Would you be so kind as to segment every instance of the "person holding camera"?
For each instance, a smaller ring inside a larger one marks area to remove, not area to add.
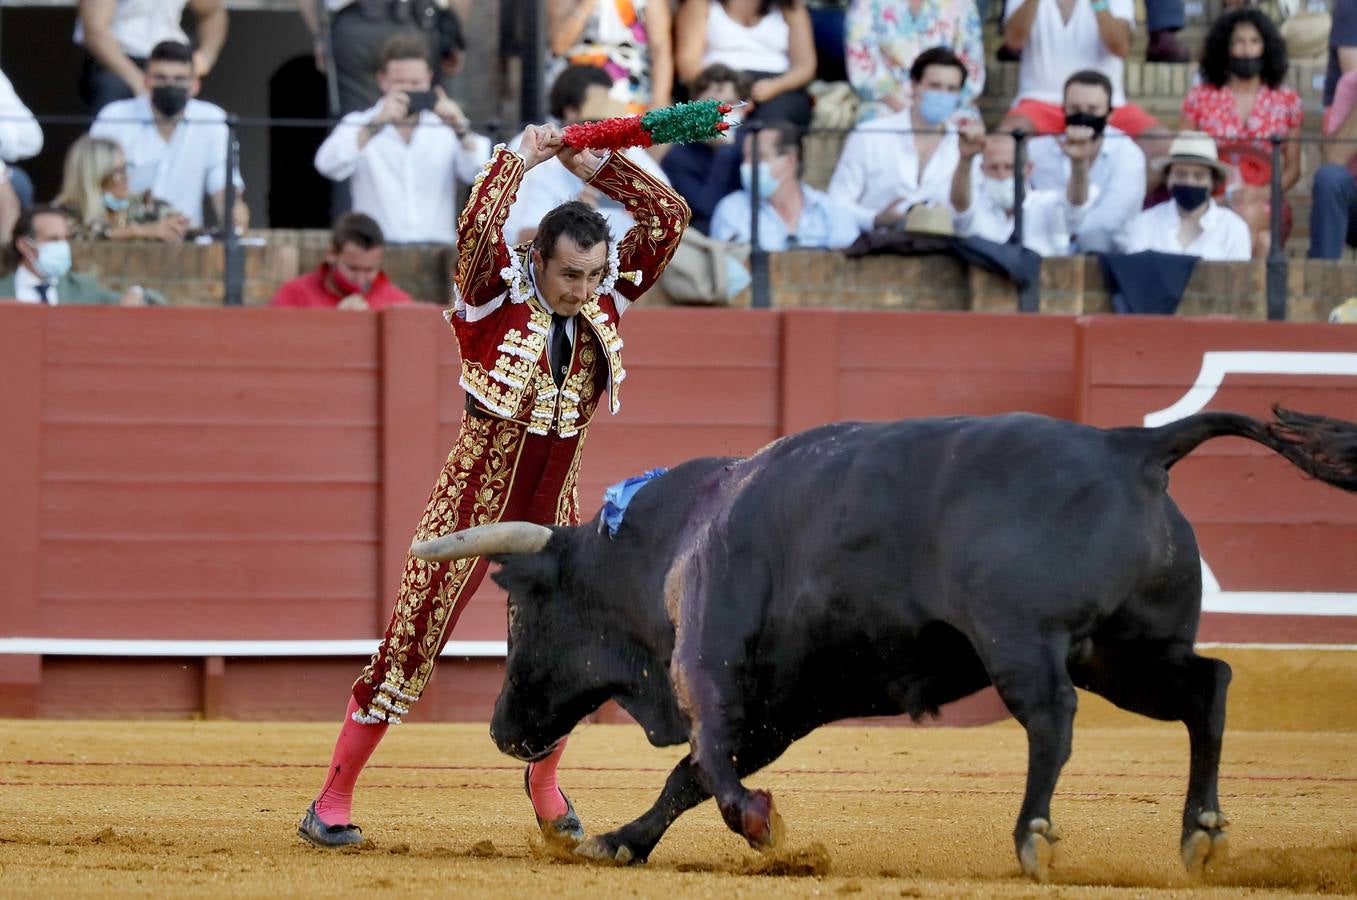
[[[383,96],[372,108],[346,115],[317,151],[314,165],[321,174],[334,181],[352,180],[353,210],[375,218],[390,243],[429,242],[447,244],[456,243],[456,180],[470,183],[490,156],[490,139],[474,133],[459,105],[433,84],[433,70],[427,59],[427,44],[420,33],[410,32],[391,38],[383,48],[377,78]]]

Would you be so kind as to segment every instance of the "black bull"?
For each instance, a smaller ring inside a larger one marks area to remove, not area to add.
[[[928,713],[992,684],[1029,737],[1028,776],[1014,837],[1020,865],[1031,877],[1046,877],[1052,850],[1051,798],[1071,745],[1077,686],[1153,719],[1184,721],[1190,737],[1190,776],[1182,822],[1182,857],[1194,872],[1227,849],[1217,784],[1230,667],[1193,652],[1201,608],[1201,571],[1194,531],[1167,493],[1169,468],[1206,439],[1233,434],[1270,447],[1312,477],[1357,492],[1357,424],[1278,409],[1269,424],[1231,413],[1203,413],[1160,428],[1102,429],[1026,414],[829,425],[779,440],[748,459],[714,458],[686,462],[640,490],[614,538],[594,523],[567,529],[506,522],[430,540],[413,548],[426,559],[488,554],[503,566],[494,579],[509,592],[509,648],[505,681],[490,730],[500,750],[524,760],[538,759],[602,702],[613,698],[639,722],[654,745],[690,744],[653,807],[634,821],[577,847],[585,856],[623,862],[644,860],[678,815],[713,796],[727,825],[758,848],[775,845],[780,823],[769,794],[740,783],[817,726],[846,717]]]

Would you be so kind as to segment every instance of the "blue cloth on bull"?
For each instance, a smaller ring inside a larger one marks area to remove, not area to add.
[[[1176,311],[1199,258],[1194,256],[1147,251],[1130,254],[1099,254],[1099,260],[1115,311],[1121,314],[1148,314],[1173,315]]]
[[[600,532],[605,525],[610,536],[615,536],[623,520],[628,505],[639,490],[651,480],[664,474],[669,470],[665,467],[659,467],[646,471],[642,475],[630,477],[605,489],[604,496],[604,503],[600,520]]]

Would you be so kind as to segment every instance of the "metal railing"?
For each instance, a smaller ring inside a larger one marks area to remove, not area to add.
[[[244,250],[239,235],[230,220],[238,194],[234,175],[238,169],[241,150],[240,134],[243,128],[285,128],[312,129],[333,128],[342,124],[342,119],[251,117],[228,116],[225,121],[185,120],[182,124],[225,128],[227,171],[233,175],[225,179],[223,218],[219,234],[224,250],[223,294],[225,306],[244,304]],[[1333,143],[1334,139],[1306,137],[1294,139],[1279,135],[1269,140],[1271,167],[1269,228],[1271,240],[1266,262],[1266,298],[1269,319],[1285,319],[1288,259],[1282,246],[1283,170],[1283,148],[1287,143],[1316,144]],[[771,308],[772,296],[769,271],[770,251],[763,248],[760,231],[761,179],[754,177],[750,183],[751,304],[756,308]],[[1013,230],[1008,242],[1021,245],[1025,237],[1024,199],[1027,192],[1026,165],[1029,136],[1019,131],[1010,133],[1015,143]],[[769,124],[754,119],[739,128],[754,148],[750,158],[756,168],[759,161],[758,136]],[[87,115],[45,115],[36,117],[40,124],[89,126],[93,120]],[[501,122],[485,122],[472,129],[497,141],[507,136]],[[871,130],[872,139],[898,139],[912,135],[912,130]],[[807,139],[847,135],[850,131],[819,129],[805,133]],[[1122,134],[1107,134],[1103,140],[1132,139]],[[419,123],[415,127],[446,127],[442,123]],[[126,120],[144,125],[145,119]],[[1038,311],[1025,305],[1022,312]]]

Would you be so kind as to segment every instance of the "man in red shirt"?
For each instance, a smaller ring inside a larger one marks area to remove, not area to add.
[[[348,213],[339,218],[333,229],[331,246],[323,263],[317,269],[282,284],[269,305],[273,307],[297,307],[353,309],[377,309],[413,302],[411,297],[391,282],[381,268],[384,252],[384,236],[378,223],[369,216],[359,213]]]

